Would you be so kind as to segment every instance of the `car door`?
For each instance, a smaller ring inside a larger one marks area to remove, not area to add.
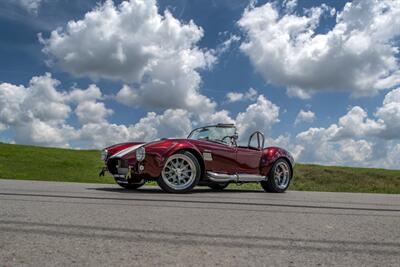
[[[202,152],[206,170],[215,172],[219,173],[236,174],[238,167],[237,165],[236,154],[237,146],[230,146],[225,144],[221,144],[214,142],[204,141],[197,145],[201,148]]]
[[[264,144],[264,136],[259,132],[255,132],[249,137],[248,147],[240,146],[238,147],[236,153],[236,161],[237,161],[236,165],[238,166],[237,173],[256,174],[260,174],[260,161],[262,156],[262,152]]]

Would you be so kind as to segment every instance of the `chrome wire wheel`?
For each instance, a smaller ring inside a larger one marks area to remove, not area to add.
[[[274,177],[276,186],[280,189],[286,189],[288,186],[290,179],[290,169],[286,161],[281,161],[279,162],[278,162],[275,168]]]
[[[175,190],[182,190],[186,189],[191,186],[196,179],[197,171],[195,164],[191,158],[184,154],[175,154],[168,158],[167,162],[166,162],[162,171],[162,178],[165,183],[171,188]]]

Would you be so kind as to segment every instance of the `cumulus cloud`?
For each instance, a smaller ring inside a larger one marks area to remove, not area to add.
[[[88,101],[86,101],[79,104],[76,109],[75,112],[79,120],[82,124],[93,123],[99,123],[105,121],[107,116],[114,114],[112,110],[105,107],[104,103],[99,103]]]
[[[386,95],[383,102],[383,105],[377,109],[375,115],[378,119],[377,123],[385,125],[380,128],[379,134],[386,139],[400,139],[400,88],[396,88],[398,89],[393,90]]]
[[[108,121],[108,117],[113,114],[113,110],[106,107],[101,91],[96,85],[91,85],[86,89],[73,88],[69,90],[59,90],[60,83],[48,73],[42,76],[33,77],[28,86],[0,83],[0,123],[3,129],[11,126],[15,131],[15,142],[53,146],[70,146],[75,141],[83,143],[85,147],[102,147],[113,143],[131,140],[141,140],[148,141],[162,137],[185,137],[194,126],[219,123],[236,123],[240,129],[240,133],[243,138],[247,138],[253,130],[271,130],[271,125],[279,121],[279,108],[263,96],[258,96],[257,100],[244,111],[239,113],[236,118],[232,118],[227,110],[212,110],[198,114],[185,109],[168,109],[160,114],[150,112],[136,123],[128,125],[115,124]],[[71,118],[74,114],[78,120],[80,127],[71,126]]]
[[[286,86],[288,95],[303,98],[309,98],[314,91],[334,91],[339,90],[351,92],[355,96],[367,96],[375,94],[379,90],[391,88],[400,84],[400,70],[397,54],[399,50],[397,43],[392,41],[400,35],[400,2],[389,0],[385,1],[365,0],[346,3],[342,11],[336,13],[334,9],[324,5],[304,10],[302,15],[292,11],[296,1],[286,1],[286,9],[282,9],[275,3],[269,3],[259,6],[249,6],[244,12],[238,24],[246,34],[246,39],[241,45],[241,49],[250,59],[256,70],[270,83]],[[336,16],[336,24],[325,33],[320,33],[317,29],[323,16]]]
[[[52,79],[51,74],[47,74],[43,76],[33,77],[30,82],[27,88],[21,85],[19,86],[7,83],[0,83],[0,121],[5,124],[11,125],[15,125],[22,122],[30,122],[34,117],[47,122],[56,123],[64,120],[68,117],[71,110],[69,106],[63,102],[64,95],[55,89],[60,83],[56,80]]]
[[[39,37],[44,46],[43,50],[50,58],[52,62],[64,70],[77,76],[88,76],[95,79],[102,78],[122,81],[126,83],[116,95],[116,99],[121,103],[130,106],[143,106],[166,109],[185,109],[198,112],[204,109],[214,109],[216,104],[204,95],[200,94],[199,89],[201,78],[198,70],[210,68],[215,61],[214,51],[199,48],[197,44],[203,36],[203,29],[191,21],[186,23],[178,20],[167,10],[160,14],[155,0],[143,1],[137,0],[125,1],[118,5],[114,5],[113,1],[108,0],[91,11],[86,13],[83,19],[69,22],[65,29],[59,29],[52,32],[49,38]]]
[[[172,110],[170,109],[159,115],[153,112],[150,112],[144,117],[139,120],[136,124],[130,125],[119,125],[106,122],[85,124],[79,131],[80,140],[87,142],[93,146],[98,148],[113,144],[113,143],[124,142],[131,140],[142,141],[149,141],[163,137],[185,137],[190,132],[191,124],[189,113],[184,110]]]
[[[247,92],[243,93],[239,92],[230,92],[226,94],[226,97],[229,103],[238,102],[238,101],[247,100],[255,100],[258,94],[256,90],[252,88],[249,88]]]
[[[302,108],[297,115],[294,124],[296,125],[302,122],[310,123],[314,121],[315,117],[315,113],[311,111],[304,111]]]
[[[69,92],[67,96],[66,95],[67,100],[76,103],[78,103],[86,101],[93,101],[102,99],[102,95],[101,91],[96,85],[92,84],[85,90],[82,90],[78,88],[73,88],[73,90]]]
[[[400,140],[400,88],[391,91],[386,95],[381,106],[378,107],[372,118],[369,117],[367,112],[362,108],[358,106],[353,107],[335,123],[326,128],[311,128],[297,135],[294,142],[299,145],[301,151],[297,157],[303,161],[331,164],[337,164],[372,166],[383,166],[393,168],[400,168],[400,162],[394,162],[392,158],[398,158],[395,156]]]
[[[381,105],[369,116],[366,110],[358,106],[353,107],[335,123],[325,128],[312,127],[292,137],[284,134],[275,138],[272,133],[272,127],[279,122],[279,107],[261,94],[243,111],[233,118],[227,110],[220,110],[213,113],[199,115],[184,109],[168,109],[161,113],[150,112],[136,122],[128,125],[111,123],[108,118],[114,112],[107,107],[100,89],[94,84],[85,89],[73,88],[69,90],[60,90],[60,82],[49,74],[33,77],[27,86],[0,83],[0,129],[11,128],[15,134],[12,142],[67,147],[78,142],[82,147],[99,148],[115,143],[133,140],[149,141],[162,137],[185,137],[194,126],[223,122],[235,123],[239,129],[240,143],[245,143],[252,132],[258,129],[266,134],[266,145],[278,145],[287,149],[301,162],[308,162],[340,165],[373,166],[377,167],[400,168],[399,154],[400,96],[400,88],[390,91],[385,97]],[[79,125],[72,125],[72,116],[78,117]]]
[[[10,127],[14,127],[16,134],[16,142],[25,143],[47,144],[55,146],[65,146],[68,140],[60,137],[71,129],[65,124],[65,120],[69,117],[71,110],[70,106],[64,102],[65,94],[55,90],[60,82],[52,78],[50,74],[45,74],[47,75],[34,77],[31,79],[28,87],[20,86],[4,83],[0,83],[0,123]]]
[[[36,118],[33,118],[32,120],[26,123],[17,124],[14,129],[15,129],[15,142],[25,144],[33,144],[42,146],[61,147],[70,147],[70,141],[78,138],[77,134],[74,128],[69,125],[62,123],[57,124],[46,122]]]
[[[332,125],[327,128],[311,128],[306,131],[299,133],[296,137],[296,141],[301,147],[301,151],[298,157],[306,162],[321,163],[333,165],[351,164],[356,165],[363,165],[371,160],[372,150],[372,144],[363,139],[359,140],[355,140],[350,138],[336,140],[335,137],[338,131],[337,125]]]
[[[245,111],[241,112],[237,115],[236,122],[238,129],[240,137],[244,140],[249,137],[252,132],[259,130],[268,134],[273,124],[279,122],[279,107],[270,101],[262,95],[260,95],[255,103],[249,105]]]
[[[133,140],[141,140],[148,141],[160,137],[184,137],[191,130],[191,113],[185,110],[177,109],[169,109],[160,114],[150,112],[136,123],[129,125],[119,125],[108,122],[107,117],[113,114],[113,110],[106,107],[105,103],[100,101],[104,98],[98,86],[91,85],[86,89],[73,88],[69,91],[57,89],[61,83],[48,73],[42,76],[33,77],[27,87],[4,83],[0,83],[0,125],[2,130],[11,127],[15,132],[14,141],[18,143],[33,144],[47,146],[66,147],[71,146],[71,142],[76,141],[83,142],[85,147],[91,147],[100,148],[115,143]],[[72,113],[76,115],[81,127],[73,127],[70,123]],[[218,117],[218,113],[214,114]]]

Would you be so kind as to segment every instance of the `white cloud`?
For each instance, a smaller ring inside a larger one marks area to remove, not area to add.
[[[244,112],[240,112],[234,120],[226,109],[217,111],[213,109],[198,113],[182,109],[168,109],[160,114],[150,112],[136,123],[129,125],[121,125],[110,123],[107,118],[114,112],[105,106],[100,89],[94,85],[90,85],[87,89],[72,88],[72,90],[62,92],[58,88],[61,83],[49,74],[41,76],[33,77],[27,87],[4,83],[0,84],[0,122],[3,127],[12,127],[15,131],[15,141],[19,143],[25,143],[54,146],[70,146],[72,142],[83,142],[83,147],[102,147],[114,143],[132,140],[143,140],[147,141],[162,137],[185,137],[194,126],[219,123],[236,123],[240,130],[240,135],[246,140],[253,130],[269,130],[272,124],[278,122],[279,108],[262,95],[258,96],[257,101],[249,106]],[[77,116],[81,127],[74,127],[70,125],[70,120],[73,113]]]
[[[334,165],[364,165],[371,164],[373,161],[372,144],[364,139],[356,140],[350,138],[335,140],[336,135],[339,129],[338,129],[337,125],[334,124],[327,128],[312,128],[298,134],[295,141],[301,147],[298,159],[304,162],[319,163]]]
[[[194,121],[195,124],[206,125],[208,125],[220,123],[233,123],[236,121],[230,117],[229,111],[225,110],[219,110],[221,111],[212,112],[197,114],[198,116],[198,121]],[[197,119],[195,114],[195,118],[192,119]]]
[[[39,145],[43,146],[62,147],[70,147],[70,141],[78,138],[77,134],[74,128],[69,125],[62,123],[57,123],[57,124],[46,122],[36,118],[33,118],[32,120],[26,123],[20,123],[15,126],[15,139],[16,143],[31,144]]]
[[[302,122],[310,123],[314,121],[315,117],[315,113],[311,111],[305,111],[302,109],[301,109],[296,117],[294,124],[296,125]]]
[[[0,86],[0,123],[3,123],[3,125],[15,125],[19,121],[23,119],[19,115],[20,106],[23,101],[25,97],[25,88],[22,86],[17,86],[12,84],[6,83],[1,83]]]
[[[189,117],[189,113],[186,110],[167,110],[162,114],[158,115],[154,112],[150,112],[144,117],[139,120],[136,124],[130,125],[123,125],[111,124],[107,122],[85,124],[79,131],[80,135],[80,140],[88,142],[94,147],[104,147],[113,143],[124,142],[131,140],[144,141],[149,141],[163,137],[185,137],[190,132],[191,124]]]
[[[60,29],[53,31],[48,39],[39,38],[44,45],[43,51],[49,56],[52,61],[64,70],[77,76],[89,76],[94,79],[103,78],[123,81],[127,83],[116,95],[116,99],[123,104],[131,106],[144,106],[152,108],[175,109],[185,109],[198,112],[204,109],[214,109],[217,104],[198,92],[201,80],[198,70],[210,68],[216,60],[212,50],[201,49],[196,45],[203,36],[203,29],[191,21],[185,23],[178,20],[167,10],[160,14],[155,0],[142,1],[138,0],[125,1],[116,6],[113,1],[108,0],[93,10],[85,14],[83,19],[69,22],[65,29]]]
[[[29,12],[34,13],[32,14],[37,14],[41,4],[42,4],[43,0],[16,0],[17,5],[18,4]]]
[[[297,0],[284,0],[283,3],[283,7],[284,7],[286,12],[288,13],[292,13],[295,9],[297,5]]]
[[[385,122],[379,120],[377,121],[368,118],[367,112],[359,106],[355,106],[348,111],[346,115],[340,118],[338,123],[339,129],[335,138],[339,139],[355,137],[362,137],[375,135],[379,135],[379,132],[383,131],[385,127],[384,127],[383,123]]]
[[[10,125],[16,125],[22,122],[28,122],[35,118],[51,123],[57,123],[64,120],[68,117],[71,110],[69,106],[63,102],[64,95],[55,89],[60,83],[56,80],[52,79],[51,74],[47,74],[43,76],[32,77],[28,87],[21,86],[16,86],[11,84],[5,83],[0,84],[0,108],[0,122]]]
[[[400,1],[383,1],[365,0],[350,2],[345,5],[343,10],[336,15],[336,24],[325,33],[318,33],[317,29],[320,25],[321,16],[335,16],[335,10],[324,5],[306,10],[300,15],[287,10],[280,10],[277,4],[267,3],[257,7],[251,6],[246,9],[238,23],[247,36],[247,40],[242,43],[241,49],[250,59],[256,70],[270,83],[286,86],[289,95],[305,99],[310,97],[312,93],[316,91],[337,90],[348,91],[356,96],[373,95],[379,90],[391,88],[400,84],[400,70],[397,54],[399,50],[398,45],[392,40],[400,35]],[[286,3],[286,8],[292,0]]]
[[[102,99],[102,95],[101,91],[96,85],[92,84],[85,90],[82,90],[78,88],[73,88],[73,90],[68,93],[67,97],[68,101],[71,101],[75,103],[78,103],[86,101],[93,101]]]
[[[86,101],[79,104],[76,109],[75,112],[81,124],[94,123],[98,123],[106,121],[106,117],[114,113],[113,112],[112,110],[105,107],[104,103],[100,103],[91,101]]]
[[[46,146],[69,147],[73,141],[83,142],[85,147],[91,147],[100,148],[115,143],[133,140],[140,140],[149,141],[159,137],[185,137],[190,131],[192,114],[185,110],[177,109],[169,109],[159,115],[150,111],[145,117],[140,119],[137,123],[129,125],[120,125],[109,123],[107,117],[113,113],[112,109],[107,108],[103,102],[98,101],[104,99],[99,88],[92,84],[86,89],[74,88],[68,92],[62,92],[57,88],[61,83],[49,74],[45,75],[33,77],[27,87],[4,83],[0,83],[0,125],[2,130],[11,126],[15,132],[14,141],[18,143],[33,144]],[[73,109],[80,123],[80,127],[73,127],[68,123]],[[213,115],[221,117],[228,114],[221,112]]]
[[[2,129],[11,128],[15,134],[13,142],[20,143],[67,147],[78,142],[82,147],[99,148],[115,143],[136,140],[148,141],[163,137],[185,137],[194,126],[223,122],[237,123],[241,143],[246,143],[251,133],[257,129],[266,134],[266,146],[277,145],[288,149],[301,162],[310,162],[337,165],[348,165],[376,167],[400,168],[399,154],[400,148],[399,144],[400,136],[399,132],[400,89],[395,89],[388,93],[382,103],[370,118],[364,109],[358,106],[353,107],[335,123],[326,128],[311,128],[298,134],[292,138],[285,133],[274,139],[271,133],[273,125],[279,122],[279,107],[262,95],[233,119],[227,110],[222,110],[199,114],[182,109],[168,109],[161,113],[150,112],[135,123],[127,125],[110,123],[107,118],[113,111],[105,106],[103,94],[94,84],[85,89],[73,88],[67,92],[59,90],[60,83],[49,74],[32,78],[28,86],[0,83],[0,125]],[[70,120],[75,113],[80,125],[72,126]]]
[[[259,95],[255,103],[249,105],[245,111],[238,114],[236,120],[236,124],[238,128],[239,136],[242,140],[247,140],[251,133],[257,130],[261,131],[268,134],[273,124],[279,122],[279,107],[267,99],[263,95]]]
[[[240,36],[236,35],[231,35],[217,47],[216,52],[217,55],[221,55],[229,50],[232,46],[234,44],[240,41],[241,40]]]
[[[352,108],[334,124],[326,128],[311,128],[303,132],[299,133],[294,141],[300,148],[298,159],[302,161],[320,163],[340,165],[340,164],[376,167],[400,168],[400,162],[392,160],[399,157],[398,152],[398,147],[400,140],[400,88],[391,91],[387,94],[381,106],[379,106],[374,114],[374,118],[369,118],[367,113],[363,108],[356,106]]]
[[[70,116],[72,111],[71,102],[77,105],[76,111],[78,118],[85,123],[92,120],[101,121],[100,117],[108,115],[111,111],[105,108],[103,103],[96,103],[95,98],[101,98],[101,92],[96,86],[92,85],[87,89],[83,90],[75,88],[70,92],[61,92],[57,88],[61,83],[52,77],[48,72],[45,75],[32,77],[27,87],[14,85],[6,83],[0,83],[0,123],[15,130],[15,141],[18,143],[24,143],[53,146],[69,146],[70,141],[78,138],[78,134],[74,128],[68,124],[67,120]],[[94,104],[94,107],[89,107],[89,103]]]
[[[389,142],[388,147],[387,155],[384,159],[379,162],[376,163],[377,168],[378,167],[389,168],[400,168],[400,145],[399,143],[395,144],[393,144]]]
[[[243,93],[239,92],[230,92],[226,94],[227,101],[231,103],[236,102],[243,100],[254,100],[257,98],[257,94],[258,94],[256,90],[252,88],[249,88],[247,92]]]
[[[400,139],[400,88],[396,88],[398,89],[393,90],[386,95],[382,106],[377,109],[375,115],[378,119],[377,123],[384,124],[384,125],[379,134],[386,139]]]
[[[231,103],[236,102],[242,100],[243,100],[244,95],[243,93],[235,92],[230,92],[226,94],[226,98],[229,100],[227,101]]]
[[[261,95],[256,102],[252,104],[243,112],[239,113],[235,119],[231,118],[228,111],[222,110],[210,113],[195,114],[186,110],[180,109],[169,109],[161,114],[150,112],[136,123],[131,125],[121,125],[111,124],[105,121],[98,123],[92,123],[84,124],[79,131],[79,138],[95,147],[102,147],[117,142],[123,142],[127,140],[141,140],[148,141],[163,137],[186,137],[192,128],[201,125],[206,125],[220,123],[236,123],[238,127],[241,141],[247,141],[251,133],[256,130],[265,131],[268,137],[272,125],[278,122],[279,108],[274,104]]]

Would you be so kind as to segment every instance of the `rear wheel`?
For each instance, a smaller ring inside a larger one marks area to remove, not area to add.
[[[265,191],[270,192],[283,193],[288,187],[290,183],[292,176],[292,171],[289,164],[287,160],[283,159],[278,159],[274,164],[268,176],[268,180],[260,182],[262,187]]]
[[[207,185],[209,187],[214,190],[221,191],[226,188],[229,184],[228,182],[226,183],[211,183]]]
[[[144,179],[142,182],[138,183],[133,183],[135,184],[130,183],[126,184],[127,183],[116,183],[120,186],[126,189],[129,189],[134,190],[139,188],[145,184],[145,183]]]
[[[201,168],[199,163],[196,157],[189,152],[185,151],[183,152],[179,152],[169,157],[166,162],[162,171],[161,176],[157,181],[158,185],[165,191],[171,193],[184,193],[189,191],[196,186],[200,179],[201,173]]]

